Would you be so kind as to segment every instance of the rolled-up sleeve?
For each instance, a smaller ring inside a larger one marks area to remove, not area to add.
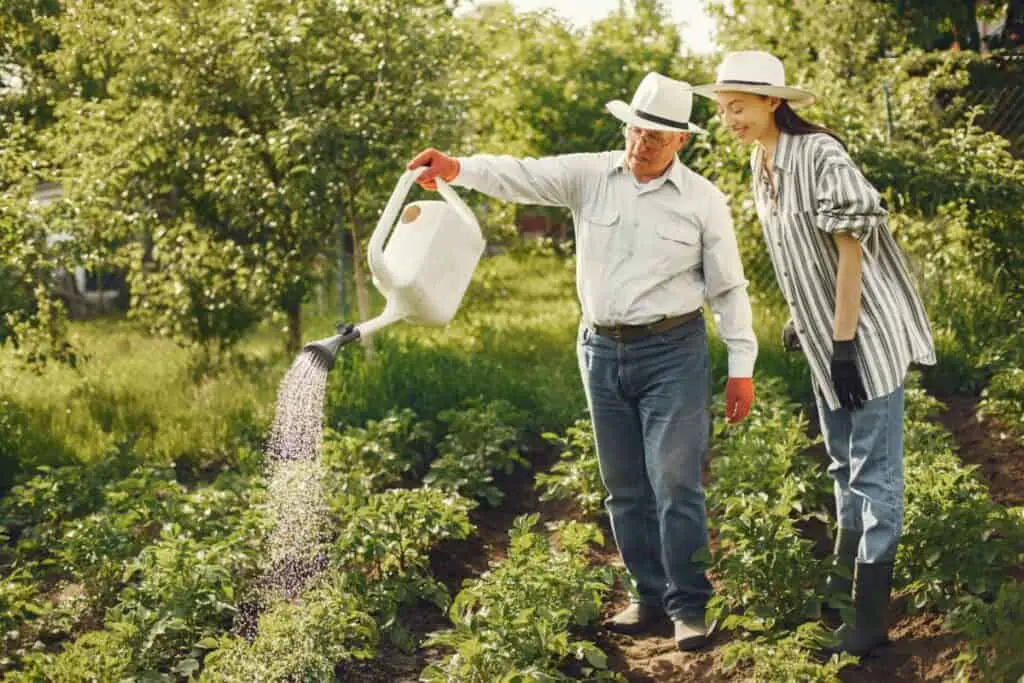
[[[575,208],[579,204],[580,189],[587,171],[595,166],[594,156],[586,154],[573,154],[538,158],[517,158],[509,156],[479,155],[459,158],[460,171],[453,184],[476,190],[492,197],[509,202]]]
[[[752,377],[758,351],[757,339],[752,327],[752,311],[747,290],[748,282],[745,278],[730,211],[725,196],[716,190],[711,193],[703,238],[703,265],[706,297],[715,315],[719,334],[727,346],[729,377]]]
[[[888,214],[882,205],[879,193],[853,164],[840,162],[830,165],[818,178],[816,189],[816,225],[827,234],[848,233],[859,241],[864,242],[884,226]]]

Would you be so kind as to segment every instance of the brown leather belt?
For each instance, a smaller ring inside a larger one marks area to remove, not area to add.
[[[635,342],[658,334],[662,334],[702,316],[702,309],[698,309],[681,315],[665,318],[655,322],[643,325],[622,325],[606,326],[594,325],[592,329],[597,334],[615,339],[624,343]]]

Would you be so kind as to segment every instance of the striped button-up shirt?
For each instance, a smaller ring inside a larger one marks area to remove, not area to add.
[[[729,374],[733,377],[751,377],[758,349],[748,295],[729,208],[724,195],[709,181],[675,159],[664,176],[640,184],[624,165],[623,151],[520,159],[507,156],[479,155],[460,159],[460,173],[452,182],[506,201],[568,207],[573,213],[576,235],[576,280],[583,321],[587,325],[645,324],[700,309],[707,301],[715,314],[719,333],[729,351]]]
[[[901,252],[888,227],[888,215],[875,188],[864,177],[838,141],[826,134],[796,135],[781,133],[771,166],[774,190],[764,168],[763,149],[756,146],[751,158],[756,206],[777,280],[785,296],[814,381],[831,409],[840,408],[830,375],[838,261],[838,250],[832,235],[845,232],[859,240],[863,249],[861,306],[856,335],[857,363],[869,400],[883,396],[902,386],[910,363],[933,365],[936,361],[932,336],[926,313]]]

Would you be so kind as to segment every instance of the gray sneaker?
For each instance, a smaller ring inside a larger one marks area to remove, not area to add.
[[[612,632],[629,635],[645,634],[655,632],[668,625],[668,618],[662,607],[643,603],[633,602],[604,623],[605,627]]]
[[[683,652],[703,649],[709,642],[708,629],[703,618],[699,617],[682,617],[673,619],[674,629],[674,636],[678,649]]]

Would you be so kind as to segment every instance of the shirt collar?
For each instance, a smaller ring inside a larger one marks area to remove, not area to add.
[[[685,181],[684,170],[684,166],[677,156],[674,156],[672,163],[666,173],[660,178],[665,178],[665,182],[671,182],[679,192],[683,192]],[[625,162],[626,157],[625,152],[621,152],[616,159],[609,172],[611,174],[620,172],[625,173],[630,173],[626,167]]]

